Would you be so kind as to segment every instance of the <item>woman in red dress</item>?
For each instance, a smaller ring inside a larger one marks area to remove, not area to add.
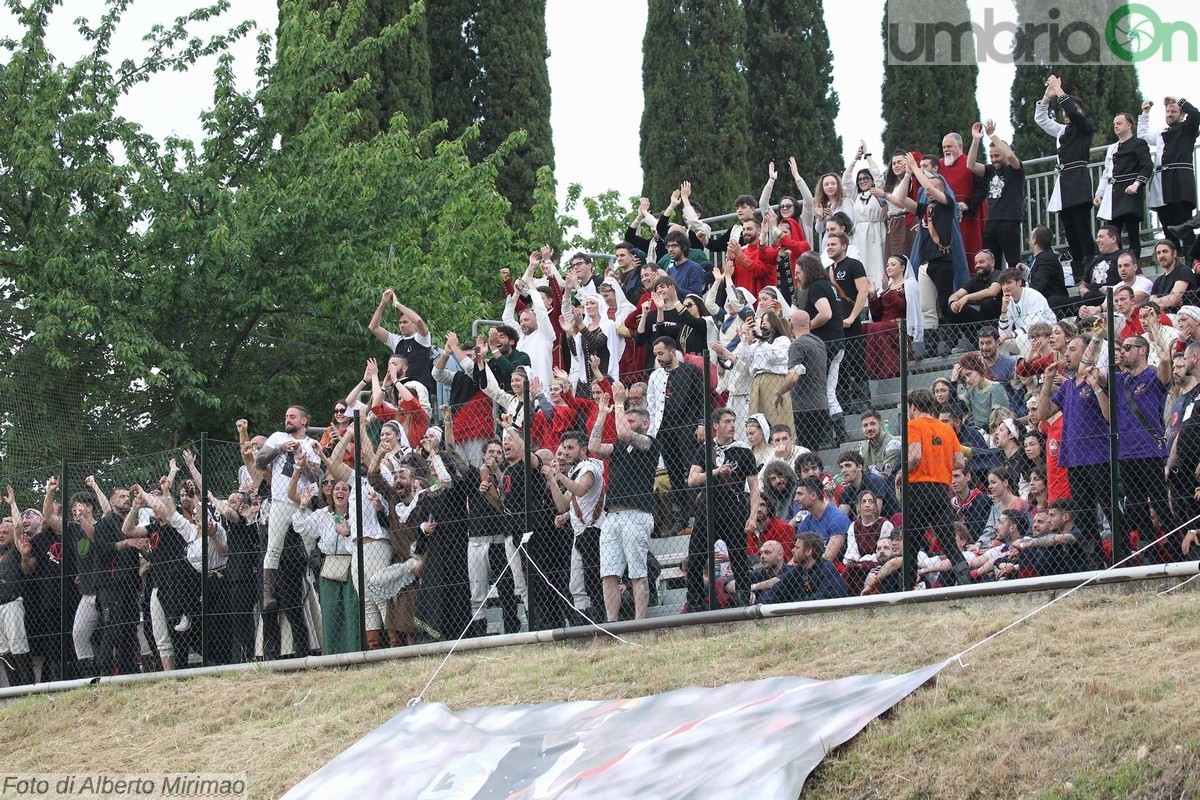
[[[896,377],[899,373],[899,330],[905,319],[906,311],[906,300],[904,294],[904,277],[909,262],[906,256],[899,254],[888,257],[881,287],[874,287],[868,303],[872,321],[864,326],[866,337],[866,368],[869,380],[879,380]]]

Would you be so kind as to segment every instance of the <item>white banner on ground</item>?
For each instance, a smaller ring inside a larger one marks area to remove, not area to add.
[[[524,800],[547,798],[705,798],[725,796],[796,800],[809,774],[829,751],[849,740],[872,721],[937,674],[948,661],[902,675],[866,675],[826,681],[784,677],[706,688],[692,687],[636,699],[466,709],[457,712],[442,704],[419,704],[406,709],[288,792],[284,800],[373,797],[403,800],[457,800],[520,797]]]

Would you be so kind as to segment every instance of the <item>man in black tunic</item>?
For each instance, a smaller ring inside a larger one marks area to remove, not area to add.
[[[1138,135],[1157,150],[1157,163],[1148,194],[1150,208],[1155,210],[1165,235],[1185,253],[1189,251],[1195,240],[1194,231],[1200,224],[1200,216],[1191,219],[1197,204],[1193,151],[1200,131],[1200,110],[1183,98],[1166,97],[1164,102],[1167,127],[1157,131],[1150,131],[1149,114],[1153,102],[1144,100],[1138,122]]]
[[[1076,283],[1083,278],[1084,268],[1094,254],[1091,232],[1092,185],[1088,168],[1092,138],[1096,130],[1095,123],[1085,115],[1081,100],[1063,92],[1060,78],[1052,74],[1047,80],[1047,87],[1043,98],[1035,105],[1035,120],[1042,129],[1056,138],[1058,175],[1054,192],[1047,210],[1058,213],[1070,250]],[[1057,103],[1066,117],[1065,125],[1050,118],[1049,109],[1051,102]]]
[[[1153,165],[1147,142],[1134,136],[1134,118],[1129,113],[1119,113],[1113,119],[1113,129],[1118,141],[1108,148],[1105,169],[1093,203],[1099,208],[1098,216],[1126,231],[1129,249],[1138,260],[1141,256],[1140,226],[1144,212],[1145,189],[1153,172]]]

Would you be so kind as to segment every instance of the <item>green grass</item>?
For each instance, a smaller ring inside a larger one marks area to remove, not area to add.
[[[1077,595],[969,655],[967,669],[955,664],[827,759],[810,779],[805,798],[1055,798],[1200,798],[1200,691],[1196,655],[1200,634],[1200,595],[1186,590],[1166,596],[1098,590]],[[276,797],[402,709],[425,684],[440,659],[423,658],[357,668],[277,675],[258,670],[233,676],[88,689],[11,701],[0,707],[0,743],[9,772],[94,771],[122,772],[205,771],[248,772],[252,797]],[[686,685],[707,685],[779,675],[831,678],[866,672],[903,672],[940,660],[993,633],[1045,598],[1027,597],[898,608],[641,634],[630,647],[606,640],[486,651],[453,656],[425,699],[457,707],[640,696]]]

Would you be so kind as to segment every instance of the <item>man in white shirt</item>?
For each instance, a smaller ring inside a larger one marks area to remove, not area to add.
[[[998,326],[1001,335],[999,344],[1009,352],[1024,358],[1029,350],[1028,328],[1036,323],[1056,324],[1057,318],[1044,296],[1036,290],[1025,286],[1023,273],[1020,268],[1008,268],[1001,273],[998,280],[1002,291],[1002,303]]]
[[[549,488],[559,514],[555,524],[561,528],[569,521],[573,536],[573,553],[571,561],[571,583],[573,596],[577,584],[581,583],[589,601],[592,619],[598,622],[597,613],[605,607],[600,571],[600,536],[605,517],[602,499],[604,486],[603,468],[601,462],[588,457],[587,441],[579,431],[566,431],[561,435],[555,464],[544,467]]]
[[[531,306],[523,309],[518,320],[515,312],[516,292],[506,298],[502,319],[505,324],[519,329],[520,333],[517,349],[529,356],[533,375],[541,379],[542,385],[549,386],[553,375],[553,349],[555,342],[555,333],[544,298],[532,285],[533,271],[538,262],[536,253],[531,256],[530,265],[523,278],[524,283],[531,288],[529,293]]]
[[[295,510],[294,504],[287,498],[290,479],[297,466],[296,453],[303,450],[306,457],[296,491],[302,493],[316,483],[320,473],[318,443],[306,435],[310,415],[304,407],[295,405],[288,407],[283,431],[273,433],[256,455],[255,464],[258,469],[270,468],[272,473],[271,489],[272,499],[269,516],[267,545],[264,560],[262,610],[264,614],[277,611],[279,607],[275,591],[277,574],[287,532]]]

